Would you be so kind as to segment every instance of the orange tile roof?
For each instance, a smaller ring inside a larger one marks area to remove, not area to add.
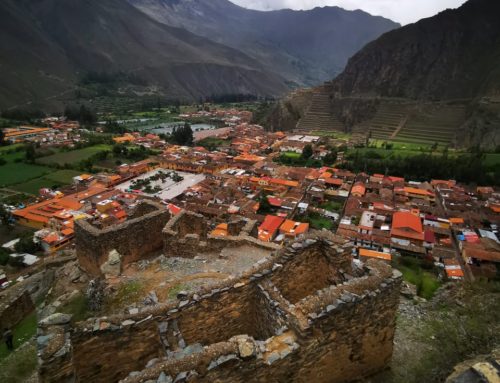
[[[182,209],[179,207],[173,204],[170,204],[170,202],[167,206],[168,210],[174,215],[177,215]]]
[[[44,236],[43,241],[49,244],[51,244],[57,242],[59,240],[59,236],[55,233],[49,233],[45,238]]]
[[[500,206],[498,205],[491,205],[490,207],[492,211],[496,213],[500,213]]]
[[[340,186],[343,184],[343,180],[338,178],[325,178],[324,181],[327,184],[333,185]]]
[[[422,195],[429,196],[434,196],[434,194],[429,191],[422,189],[411,187],[404,187],[404,189],[403,189],[406,193]]]
[[[333,175],[331,174],[333,173],[327,171],[323,172],[320,176],[320,178],[325,178],[323,179],[329,178]]]
[[[373,258],[387,260],[387,261],[391,261],[392,259],[391,254],[387,253],[370,250],[368,249],[360,248],[359,250],[359,254],[360,256]]]
[[[114,212],[114,216],[118,219],[121,219],[127,217],[127,213],[122,209],[121,209],[115,213]]]
[[[309,224],[307,223],[298,222],[291,220],[285,220],[283,224],[281,225],[279,229],[281,233],[286,234],[291,234],[295,236],[298,235],[302,234],[308,231],[309,229]]]
[[[223,224],[219,224],[211,233],[212,237],[213,236],[225,237],[228,236],[228,227],[227,223],[221,223]]]
[[[464,274],[462,269],[452,269],[446,268],[445,270],[448,277],[464,277]]]
[[[60,232],[65,236],[69,236],[74,234],[74,230],[69,228],[67,229],[65,229]]]
[[[298,187],[299,185],[300,184],[296,181],[293,181],[289,180],[272,178],[270,181],[272,184],[276,184],[285,186],[294,187]]]
[[[36,222],[47,223],[49,219],[54,217],[62,219],[67,219],[71,217],[64,213],[64,210],[79,210],[82,206],[81,200],[84,199],[89,198],[106,190],[102,188],[90,188],[86,190],[60,198],[55,198],[31,205],[27,206],[26,208],[14,211],[13,214],[17,217],[19,217]]]
[[[393,219],[391,231],[391,236],[398,236],[413,239],[419,240],[423,240],[424,236],[422,223],[419,217],[411,213],[407,212],[397,212],[393,214]]]
[[[279,228],[281,226],[285,219],[277,216],[267,215],[264,221],[259,227],[258,231],[258,235],[259,239],[266,242],[270,241]]]
[[[365,186],[364,185],[360,183],[357,183],[352,187],[351,194],[358,194],[362,196],[365,194],[366,190]]]

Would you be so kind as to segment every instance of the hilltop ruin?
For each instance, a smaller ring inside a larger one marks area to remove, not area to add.
[[[352,248],[345,240],[328,232],[316,232],[272,254],[244,272],[194,292],[180,292],[177,301],[143,309],[139,313],[95,318],[73,325],[65,318],[41,323],[39,336],[47,340],[40,350],[40,376],[42,382],[123,382],[128,383],[151,382],[250,382],[265,381],[288,382],[344,382],[368,376],[384,368],[392,356],[396,312],[398,304],[401,274],[380,261],[370,260],[364,264],[352,258]]]

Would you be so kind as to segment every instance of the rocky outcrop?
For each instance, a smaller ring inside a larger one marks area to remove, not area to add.
[[[122,269],[121,260],[121,256],[116,250],[112,250],[108,255],[108,261],[103,264],[100,268],[102,273],[106,277],[116,277],[120,276]]]

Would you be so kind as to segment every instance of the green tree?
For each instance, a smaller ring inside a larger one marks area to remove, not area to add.
[[[337,158],[337,153],[335,149],[332,149],[324,158],[323,160],[326,166],[327,165],[331,165],[335,163]]]
[[[1,247],[0,248],[0,265],[4,266],[7,265],[8,262],[10,257],[9,254],[9,252],[5,249]]]
[[[313,154],[313,149],[311,144],[306,144],[303,149],[302,154],[302,158],[305,159],[309,159]]]
[[[20,241],[15,244],[15,251],[19,253],[28,253],[32,254],[37,252],[41,249],[40,248],[39,244],[35,243],[33,239],[33,237],[30,233],[30,235],[23,236],[20,240]]]
[[[10,227],[10,225],[12,221],[12,216],[11,212],[7,210],[3,204],[0,204],[0,220],[3,226],[4,225],[6,227]]]
[[[35,161],[36,155],[35,146],[31,143],[29,144],[28,144],[26,148],[25,157],[27,162],[32,163]]]
[[[272,208],[272,207],[268,199],[268,197],[266,194],[262,194],[259,200],[259,206],[258,213],[261,214],[267,214],[271,212]]]
[[[194,139],[193,132],[191,126],[187,123],[185,123],[184,126],[174,128],[171,137],[172,142],[178,145],[182,145],[189,146],[193,144]]]
[[[0,129],[0,146],[3,146],[5,143],[5,134],[3,130],[4,129]]]

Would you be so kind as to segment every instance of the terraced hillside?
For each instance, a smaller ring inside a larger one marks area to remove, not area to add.
[[[392,138],[401,141],[419,143],[439,143],[446,144],[450,143],[465,120],[465,108],[462,106],[446,106],[429,104],[425,104],[416,111],[410,115],[406,123]]]
[[[405,123],[408,117],[409,107],[407,104],[399,103],[388,103],[382,102],[377,111],[373,119],[365,121],[353,128],[353,133],[366,133],[371,134],[371,138],[378,139],[388,140],[394,138]]]
[[[300,119],[297,125],[297,129],[303,131],[345,131],[344,124],[335,116],[333,112],[329,94],[325,88],[319,88],[313,93],[311,102],[303,118]]]

